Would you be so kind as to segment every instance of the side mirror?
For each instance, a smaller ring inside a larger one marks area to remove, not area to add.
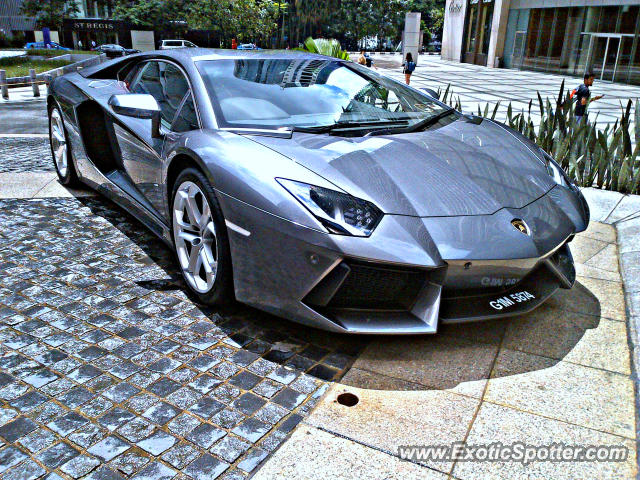
[[[439,99],[438,93],[434,90],[430,88],[428,88],[424,87],[420,89],[428,95],[437,100]]]
[[[149,94],[122,94],[111,96],[108,103],[116,114],[141,119],[152,119],[152,138],[161,138],[160,125],[161,110],[155,98]]]

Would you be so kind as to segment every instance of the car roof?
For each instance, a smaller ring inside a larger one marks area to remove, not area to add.
[[[162,51],[164,54],[182,61],[191,61],[195,62],[205,60],[232,59],[326,59],[331,58],[338,61],[339,59],[311,53],[309,52],[294,50],[248,50],[226,49],[217,49],[201,48],[182,49],[178,49],[171,51]]]

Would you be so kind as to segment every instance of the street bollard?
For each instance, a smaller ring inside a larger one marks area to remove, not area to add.
[[[33,96],[35,97],[39,97],[40,95],[39,86],[37,82],[37,78],[36,74],[35,69],[29,69],[29,75],[32,86],[33,92]]]
[[[8,100],[9,98],[8,92],[8,88],[6,76],[6,71],[4,70],[0,70],[0,88],[2,96],[3,99]]]

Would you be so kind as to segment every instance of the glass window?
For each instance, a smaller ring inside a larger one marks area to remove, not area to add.
[[[161,111],[161,124],[169,130],[177,110],[189,89],[187,80],[180,70],[174,65],[164,62],[151,61],[145,65],[139,77],[130,88],[133,93],[140,93],[151,94],[157,101]]]
[[[468,24],[467,29],[468,29],[466,45],[466,52],[471,53],[475,53],[476,35],[477,20],[478,10],[478,0],[472,1],[469,9],[468,20]]]
[[[194,102],[191,94],[189,93],[174,121],[171,130],[178,132],[184,132],[197,129],[199,128]]]
[[[212,102],[219,123],[225,127],[266,128],[331,126],[337,123],[367,123],[402,122],[408,126],[447,111],[448,107],[400,83],[377,74],[364,67],[331,60],[285,59],[254,59],[226,60],[197,61],[197,67],[201,74]]]

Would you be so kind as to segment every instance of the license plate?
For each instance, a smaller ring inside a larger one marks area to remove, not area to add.
[[[489,305],[496,310],[501,310],[511,308],[517,304],[527,302],[531,300],[535,299],[535,296],[529,292],[525,290],[500,297],[496,299],[489,301]]]

